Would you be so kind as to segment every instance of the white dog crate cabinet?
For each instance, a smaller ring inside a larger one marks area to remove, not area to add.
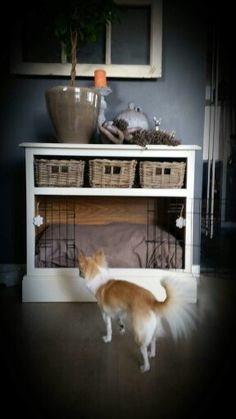
[[[27,212],[27,271],[22,283],[22,298],[23,302],[58,301],[95,301],[89,292],[78,272],[78,257],[80,250],[90,255],[99,248],[103,248],[107,258],[112,277],[132,281],[150,289],[159,298],[165,299],[165,293],[159,281],[167,276],[173,276],[189,288],[189,300],[196,301],[197,295],[197,284],[193,262],[193,243],[195,152],[201,148],[197,146],[180,145],[176,146],[150,146],[142,147],[133,145],[38,143],[24,143],[19,145],[25,148]]]

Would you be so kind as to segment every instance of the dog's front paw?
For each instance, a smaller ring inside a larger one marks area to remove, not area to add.
[[[143,365],[140,367],[140,371],[143,373],[144,373],[150,370],[150,365]]]
[[[106,343],[110,343],[112,339],[110,336],[105,335],[105,336],[102,337],[103,341]]]

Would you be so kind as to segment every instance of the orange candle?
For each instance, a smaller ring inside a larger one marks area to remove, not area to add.
[[[107,86],[106,75],[106,71],[102,69],[97,69],[99,70],[95,70],[94,74],[95,80],[95,87],[98,88],[102,88]]]

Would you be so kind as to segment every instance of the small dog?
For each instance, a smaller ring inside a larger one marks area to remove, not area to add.
[[[125,330],[123,320],[128,314],[131,321],[135,339],[140,348],[143,359],[142,372],[147,372],[150,368],[149,356],[151,358],[155,357],[156,351],[156,338],[160,335],[159,330],[162,318],[166,320],[175,339],[182,335],[187,336],[195,322],[194,316],[193,305],[187,302],[183,287],[183,284],[178,284],[174,279],[168,279],[161,282],[166,292],[166,297],[165,301],[158,301],[151,292],[142,287],[127,281],[110,278],[106,260],[103,250],[99,249],[93,256],[87,256],[80,252],[79,259],[79,265],[80,275],[86,280],[86,285],[96,298],[106,325],[106,335],[102,337],[105,343],[111,342],[112,338],[112,319],[119,318],[120,328],[122,334]]]

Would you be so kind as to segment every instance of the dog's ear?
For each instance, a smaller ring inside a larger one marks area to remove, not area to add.
[[[99,249],[95,252],[95,259],[98,264],[102,264],[100,263],[104,264],[102,265],[106,264],[106,256],[105,258],[104,250],[101,248]]]
[[[95,256],[101,256],[99,257],[104,256],[105,256],[104,253],[104,252],[103,248],[98,249],[95,253]]]

